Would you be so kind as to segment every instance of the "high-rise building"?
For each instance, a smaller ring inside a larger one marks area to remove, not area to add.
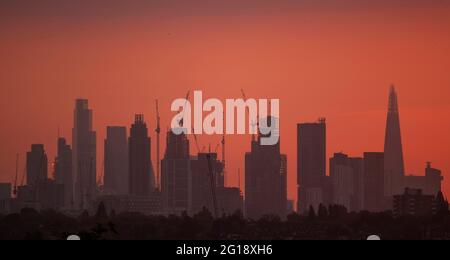
[[[321,119],[316,123],[311,123],[299,124],[297,130],[298,152],[297,164],[298,200],[298,211],[302,213],[306,212],[311,205],[317,210],[318,206],[326,201],[328,194],[326,194],[327,190],[323,185],[327,183],[326,172],[326,123],[325,119]]]
[[[73,158],[72,162],[75,185],[75,205],[77,208],[88,209],[96,194],[97,189],[96,182],[96,133],[93,129],[93,111],[89,109],[88,100],[78,99],[76,102],[76,106],[74,112],[74,127],[72,132]]]
[[[399,114],[397,93],[394,87],[391,87],[389,99],[389,105],[387,119],[384,154],[384,172],[385,176],[384,181],[384,193],[386,197],[390,197],[402,194],[404,190],[404,179],[405,173],[403,153]]]
[[[0,183],[0,200],[11,199],[12,185],[9,183]]]
[[[115,195],[125,195],[129,193],[129,179],[128,150],[127,131],[126,127],[107,127],[107,135],[104,146],[104,160],[105,165],[104,180],[104,189],[106,194]]]
[[[383,153],[364,153],[364,209],[371,212],[380,212],[386,209],[384,193],[384,159],[385,157]]]
[[[287,195],[286,194],[286,169],[287,161],[286,157],[280,153],[280,141],[275,145],[261,145],[262,134],[256,140],[252,140],[251,152],[245,154],[245,211],[247,217],[257,219],[268,214],[280,216],[284,218],[286,214]]]
[[[151,156],[151,140],[148,135],[148,129],[143,115],[136,115],[134,123],[131,128],[129,140],[129,194],[137,196],[148,196],[155,188],[155,182],[152,169]]]
[[[27,185],[32,186],[36,185],[40,182],[46,180],[48,175],[48,160],[47,155],[44,149],[44,145],[40,144],[33,144],[31,150],[27,154]]]
[[[72,171],[73,170],[72,159],[72,150],[70,146],[66,143],[66,139],[62,138],[58,139],[57,155],[54,166],[55,172],[55,182],[58,184],[63,185],[64,193],[64,206],[68,207],[72,207],[74,204],[74,196],[73,191],[74,187]]]
[[[359,158],[349,158],[347,155],[340,153],[334,155],[334,157],[330,159],[330,176],[332,184],[332,204],[344,206],[351,212],[359,212],[362,208],[364,195],[363,192],[364,168],[363,159]]]
[[[185,134],[175,135],[172,130],[169,130],[167,134],[165,154],[161,164],[161,182],[162,202],[164,211],[174,214],[179,214],[183,212],[188,212],[191,207],[192,201],[192,189],[190,189],[191,177],[191,161],[189,147],[189,141]]]
[[[190,210],[191,214],[195,214],[199,212],[204,208],[208,209],[211,213],[215,214],[213,192],[215,193],[216,199],[216,206],[218,211],[217,196],[217,191],[221,183],[221,177],[225,166],[217,159],[217,153],[199,153],[197,157],[191,160],[191,182],[190,188],[192,196],[192,201]]]

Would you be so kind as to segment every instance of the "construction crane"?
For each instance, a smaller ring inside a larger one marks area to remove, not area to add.
[[[14,197],[17,197],[18,188],[17,185],[18,180],[19,162],[19,154],[17,154],[16,157],[16,165],[15,176],[13,192]]]
[[[217,145],[215,149],[215,153],[217,153],[220,146],[220,144],[217,144]]]
[[[185,110],[183,110],[183,114],[179,122],[179,125],[182,129],[184,125],[184,116]],[[186,95],[185,99],[185,103],[184,107],[186,107],[186,106],[189,101],[190,94],[190,90],[189,90]],[[179,112],[180,114],[181,112],[181,108]]]
[[[238,186],[240,192],[241,190],[241,171],[239,167],[238,172]]]
[[[104,177],[105,167],[105,163],[103,160],[102,164],[102,168],[101,168],[102,170],[100,174],[99,179],[97,181],[97,186],[99,187],[103,184],[104,186]]]
[[[201,153],[199,152],[204,151],[204,147],[201,151],[200,148],[198,141],[197,135],[195,133],[194,128],[192,128],[192,132],[193,134],[196,147],[198,153]]]
[[[212,198],[214,213],[215,218],[218,218],[218,210],[216,192],[216,181],[214,172],[212,168],[211,156],[211,152],[207,154],[208,168],[210,180],[210,184],[212,196]]]
[[[222,161],[223,165],[224,185],[226,185],[226,166],[225,162],[226,154],[225,143],[226,145],[225,136],[225,131],[224,129],[221,142],[222,146]],[[225,112],[223,115],[223,126],[225,130]]]
[[[157,165],[157,181],[156,186],[159,191],[160,189],[160,136],[161,132],[160,123],[159,104],[159,102],[157,99],[155,103],[156,107],[156,127],[155,131],[157,135],[157,151],[156,155]]]
[[[254,119],[251,119],[252,131],[252,140],[254,141],[256,140],[255,135],[255,127],[258,125],[259,128],[259,120],[258,118],[258,123],[255,123]],[[243,89],[241,89],[241,93],[245,103],[246,99],[247,101],[247,97]],[[249,108],[248,107],[246,112],[248,113],[249,118],[251,117]]]

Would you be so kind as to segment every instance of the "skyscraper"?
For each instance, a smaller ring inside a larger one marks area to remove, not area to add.
[[[131,126],[129,141],[129,192],[131,195],[142,196],[149,196],[151,192],[155,189],[155,182],[152,170],[151,157],[151,140],[148,135],[148,129],[143,115],[136,115],[134,124]]]
[[[74,186],[72,172],[73,168],[72,161],[72,150],[70,146],[66,143],[66,139],[62,138],[58,138],[57,156],[55,162],[55,182],[58,184],[63,185],[64,193],[64,206],[69,207],[73,206],[74,201],[73,186]]]
[[[73,172],[75,176],[75,206],[84,209],[88,208],[94,197],[97,189],[96,184],[96,132],[93,131],[93,111],[89,109],[88,100],[78,99],[76,101],[76,105],[74,113],[74,126],[72,134],[73,143],[73,158],[72,162],[73,166]]]
[[[185,134],[175,135],[170,129],[167,134],[166,145],[167,143],[165,154],[161,166],[161,187],[163,206],[164,210],[170,213],[174,213],[175,214],[187,211],[192,208],[192,190],[190,189],[191,169],[191,163],[189,147],[189,141]]]
[[[405,173],[403,153],[399,114],[398,105],[398,97],[395,88],[392,86],[390,90],[389,103],[386,131],[384,154],[384,172],[385,176],[384,181],[384,194],[386,197],[390,197],[403,194],[404,188],[404,181]]]
[[[105,164],[104,183],[104,188],[107,194],[124,195],[128,194],[129,188],[129,179],[128,150],[127,131],[126,127],[107,127],[107,136],[104,147]]]
[[[44,149],[44,145],[40,144],[33,144],[31,150],[27,154],[27,186],[34,186],[41,182],[46,180],[48,176],[48,160],[47,155]]]
[[[298,149],[297,170],[298,192],[298,211],[303,214],[311,205],[317,209],[317,207],[325,202],[327,195],[324,186],[327,182],[326,177],[326,123],[325,119],[321,119],[316,123],[306,123],[298,125],[297,133]]]
[[[383,153],[364,153],[364,209],[373,212],[378,212],[382,211],[386,209],[384,201],[384,157],[385,157]]]
[[[197,158],[191,160],[191,184],[192,202],[190,211],[192,215],[200,212],[204,208],[208,209],[211,213],[215,214],[214,207],[213,192],[215,193],[216,199],[216,206],[218,210],[217,190],[221,185],[221,174],[224,169],[224,165],[218,159],[217,153],[199,153]]]
[[[252,139],[251,152],[245,154],[245,211],[247,217],[257,219],[268,214],[276,215],[282,217],[286,216],[287,197],[286,190],[286,173],[287,157],[280,153],[280,141],[275,145],[268,146],[266,145],[261,145],[261,141],[262,135],[259,135],[256,141]]]

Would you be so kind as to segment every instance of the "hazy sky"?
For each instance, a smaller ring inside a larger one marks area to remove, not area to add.
[[[135,113],[144,113],[153,138],[155,129],[154,98],[160,99],[163,127],[167,128],[171,120],[170,104],[175,98],[184,97],[188,90],[203,89],[205,97],[238,98],[242,87],[250,98],[281,98],[281,133],[282,151],[288,155],[289,173],[289,198],[296,198],[296,124],[326,116],[328,122],[328,154],[341,151],[353,156],[361,156],[364,151],[382,151],[389,85],[395,84],[398,89],[407,172],[414,174],[423,174],[426,162],[431,161],[447,175],[450,170],[450,120],[450,1],[426,0],[391,1],[286,0],[269,1],[253,0],[200,1],[88,0],[69,1],[53,0],[6,0],[0,2],[0,139],[0,181],[13,181],[16,153],[21,153],[21,173],[24,166],[24,155],[32,143],[44,143],[51,159],[55,157],[57,129],[71,142],[74,100],[80,97],[88,98],[94,111],[94,124],[98,134],[99,166],[103,159],[103,141],[107,125],[131,125]],[[231,136],[228,141],[228,184],[237,185],[237,169],[244,169],[244,153],[250,147],[250,137]],[[221,137],[199,137],[200,147],[216,146]],[[446,191],[450,192],[450,181],[446,180]],[[196,152],[194,144],[190,150]]]

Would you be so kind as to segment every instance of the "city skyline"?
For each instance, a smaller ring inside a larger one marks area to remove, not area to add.
[[[335,152],[333,157],[329,157],[329,172],[326,166],[327,156],[327,135],[326,118],[321,118],[315,123],[301,123],[297,125],[298,155],[297,159],[298,171],[298,213],[305,213],[311,206],[316,210],[322,205],[341,205],[352,211],[359,211],[364,209],[389,210],[393,195],[401,195],[405,188],[418,189],[427,195],[433,196],[441,190],[442,172],[432,167],[428,161],[424,174],[413,176],[402,173],[396,191],[392,191],[391,178],[398,176],[388,172],[391,166],[385,163],[401,157],[400,166],[403,170],[403,159],[398,98],[395,86],[390,86],[388,102],[385,147],[384,153],[364,152],[364,157],[351,158],[341,152]],[[58,184],[69,185],[73,188],[75,196],[64,198],[64,206],[70,208],[90,208],[97,198],[97,192],[100,196],[117,195],[128,195],[142,197],[153,196],[157,186],[155,172],[151,155],[152,145],[144,115],[136,114],[134,122],[127,133],[128,127],[107,126],[108,134],[104,144],[105,155],[100,176],[96,176],[95,187],[83,200],[76,202],[76,197],[80,195],[78,189],[82,190],[91,184],[83,185],[76,181],[71,186],[72,179],[63,176],[73,173],[71,167],[72,161],[72,150],[63,137],[58,136],[58,155],[53,163],[48,162],[44,144],[31,144],[31,150],[27,154],[27,172],[26,182],[29,187],[19,187],[19,191],[25,189],[32,191],[36,183],[46,183],[48,176]],[[257,141],[265,135],[259,134],[257,136],[251,135],[252,150],[245,153],[245,166],[244,179],[252,182],[239,187],[242,193],[247,195],[264,190],[262,194],[250,197],[245,206],[248,216],[263,216],[258,211],[284,216],[283,211],[287,210],[287,156],[280,153],[280,143],[274,146],[260,146]],[[188,202],[194,194],[194,186],[205,190],[196,197],[206,199],[206,204],[199,204],[194,211],[191,204],[184,209],[193,213],[200,210],[203,205],[212,211],[208,196],[208,167],[206,162],[210,163],[210,155],[200,148],[197,135],[180,136],[174,137],[172,131],[168,130],[167,137],[168,147],[163,158],[178,158],[174,151],[182,152],[186,149],[189,168],[185,181],[177,182],[189,188]],[[92,165],[98,158],[92,159],[91,143],[95,141],[95,129],[92,129],[92,122],[95,112],[89,108],[89,101],[85,99],[77,99],[75,103],[73,140],[78,140],[77,136],[84,136],[87,150],[79,154],[87,154],[85,161]],[[280,183],[281,190],[275,185],[270,193],[276,199],[283,199],[286,206],[284,210],[272,208],[279,207],[280,203],[269,203],[267,198],[255,208],[252,197],[259,197],[268,193],[274,183]],[[221,174],[221,181],[217,180],[213,182],[218,190],[224,188],[225,182],[224,157],[219,167],[214,166],[214,174]],[[383,160],[377,165],[384,165],[381,169],[373,168],[377,163],[367,161],[366,156],[372,156],[379,153]],[[162,198],[173,200],[172,194],[167,197],[168,185],[163,183]],[[189,139],[195,143],[198,155],[189,153]],[[264,157],[268,165],[255,172],[251,167],[263,167],[257,161]],[[209,146],[209,152],[218,160],[220,143],[213,152]],[[117,188],[128,184],[125,182],[117,183],[118,178],[130,180],[130,187]],[[166,182],[172,178],[163,167],[163,175]],[[114,159],[117,164],[113,166],[110,156],[115,153],[121,154]],[[183,212],[165,205],[163,209],[175,212]],[[186,144],[179,147],[178,141],[172,144],[173,140],[185,140]],[[175,167],[174,176],[180,176],[181,172]],[[381,190],[366,192],[364,187]],[[114,140],[116,144],[112,148],[108,143]],[[72,178],[77,181],[79,174],[73,174]],[[65,196],[72,191],[64,190]],[[48,171],[53,172],[53,176],[49,176]],[[103,189],[99,189],[100,184],[104,184]],[[16,178],[25,178],[17,174]],[[196,203],[205,203],[195,199]],[[78,157],[73,155],[73,162]],[[116,167],[115,173],[110,171]],[[255,156],[251,161],[249,156]],[[372,178],[379,178],[378,182]],[[390,150],[394,147],[394,153]],[[166,165],[164,159],[162,165]],[[54,168],[47,170],[49,166]],[[92,168],[87,174],[91,174]]]
[[[393,112],[396,118],[394,123],[396,123],[396,127],[400,127],[398,124],[400,121],[398,113],[399,108],[397,103],[398,96],[397,98],[397,93],[394,86],[390,87],[387,115],[388,117],[386,128],[386,139],[384,143],[386,149],[387,144],[389,143],[387,140],[389,136],[388,134],[390,125],[393,122],[390,122]],[[45,157],[47,162],[46,165],[49,170],[45,170],[47,176],[51,178],[56,180],[58,179],[57,174],[57,165],[58,157],[56,154],[54,159],[49,156],[47,161],[47,156],[46,149],[47,145],[39,144],[32,144],[33,149],[44,149]],[[331,162],[328,162],[328,159],[330,159],[334,156],[326,156],[330,153],[335,155],[340,153],[337,151],[331,152],[326,149],[322,152],[325,156],[325,160],[326,161],[322,162],[325,166],[325,171],[321,171],[327,176],[331,176]],[[116,129],[121,130],[127,139],[130,138],[130,134],[133,125],[128,126],[119,127],[115,126],[104,126],[108,131]],[[320,127],[321,125],[326,126],[325,118],[319,118],[317,123],[306,122],[298,124],[298,127],[303,126],[318,126]],[[104,169],[100,169],[102,175],[98,174],[96,176],[96,183],[99,184],[101,183],[104,184],[107,177],[108,176],[104,173],[108,171]],[[76,99],[77,108],[78,107],[85,109],[88,107],[88,100],[84,99]],[[86,110],[87,119],[91,118],[88,122],[88,125],[92,124],[92,118],[96,111],[90,110]],[[241,183],[241,187],[243,194],[245,191],[245,185],[244,187],[245,179],[245,175],[241,175],[241,180],[237,183]],[[424,171],[417,173],[413,175],[409,174],[404,174],[405,177],[413,176],[417,177],[422,176]],[[136,113],[135,118],[136,122],[142,122],[144,115],[137,115]],[[156,177],[153,171],[156,169],[150,169],[151,174],[148,176],[154,176],[151,179],[151,183],[156,181]],[[194,138],[198,138],[202,136],[202,135],[194,137],[194,135],[188,135],[188,139],[192,139],[189,145],[193,145]],[[154,136],[152,130],[147,128],[145,132],[150,135],[148,136],[151,138]],[[100,154],[96,156],[96,161],[101,161],[105,164],[106,158],[99,158]],[[322,134],[323,134],[325,138],[322,142],[324,142],[327,146],[327,139],[326,141],[327,132],[325,128]],[[150,151],[151,149],[150,155],[156,152],[154,146],[150,145]],[[253,139],[252,135],[248,134],[243,136],[251,141]],[[149,166],[152,168],[153,167],[153,157],[157,157],[154,154],[151,158]],[[217,147],[222,144],[220,139],[220,143],[217,143],[216,152],[218,155],[223,156],[219,152]],[[288,199],[292,199],[298,202],[298,199],[300,196],[298,192],[298,197],[288,197]],[[401,135],[399,132],[394,134],[399,135],[400,139],[400,149],[402,148]],[[19,179],[24,179],[25,176],[21,176],[21,169],[17,169],[19,170]],[[370,151],[365,151],[362,155],[358,155],[355,157],[362,157],[366,153],[370,153]],[[319,177],[320,181],[317,181],[318,185],[325,185]],[[233,135],[229,135],[225,138],[229,139],[233,139]],[[315,135],[320,134],[318,131],[310,132]],[[58,137],[60,140],[65,142],[65,137]],[[164,154],[165,146],[162,147],[164,148],[161,152],[161,156],[165,155]],[[216,138],[220,135],[212,135],[214,136],[208,138]],[[203,146],[202,151],[196,151],[200,153],[205,150],[205,146]],[[72,144],[67,144],[69,149],[72,148]],[[426,163],[426,167],[430,167],[428,160]],[[190,156],[196,156],[195,152],[190,154]],[[55,176],[49,176],[54,171]],[[313,203],[317,209],[318,203]],[[240,185],[233,186],[232,184],[228,187],[236,187]],[[96,129],[92,129],[93,131],[94,136]],[[27,173],[28,175],[28,171],[24,171],[23,174]],[[75,119],[77,116],[77,112],[75,112]],[[106,146],[101,148],[106,150]],[[101,165],[99,167],[105,167],[105,165]],[[76,174],[72,177],[76,179]],[[76,194],[76,185],[74,188]],[[128,149],[127,152],[126,150],[128,160]],[[60,133],[58,128],[58,130],[58,136]],[[276,145],[281,147],[281,144]],[[55,166],[55,169],[50,167]],[[106,142],[107,137],[106,135],[105,140]],[[229,177],[228,175],[223,178]],[[150,126],[151,129],[154,126]],[[193,148],[191,146],[191,152]],[[296,165],[300,165],[298,162]],[[245,166],[244,168],[243,168],[245,173]],[[26,179],[28,183],[28,177]],[[150,184],[155,186],[156,184]],[[403,190],[401,188],[397,190]],[[325,196],[331,196],[329,194]],[[384,173],[388,176],[389,174]],[[58,147],[59,143],[58,144],[56,147]],[[297,148],[300,149],[300,146]],[[320,166],[323,168],[324,166]],[[385,182],[388,180],[384,180]],[[443,191],[445,192],[445,188]],[[20,163],[20,156],[19,161]],[[199,147],[196,148],[199,149]],[[107,143],[103,144],[104,145]],[[298,175],[297,171],[296,172]],[[445,176],[445,171],[444,174]],[[225,183],[225,178],[224,181]],[[307,209],[302,209],[305,210]],[[245,160],[244,161],[245,164]]]
[[[56,155],[55,137],[59,127],[61,136],[71,139],[73,101],[80,97],[88,98],[95,113],[93,128],[97,131],[97,172],[103,157],[103,142],[108,124],[129,126],[135,113],[146,114],[150,135],[155,141],[154,99],[159,98],[161,110],[161,128],[165,131],[173,114],[168,113],[170,102],[185,95],[188,90],[202,89],[207,96],[222,98],[238,98],[242,87],[248,96],[256,98],[276,97],[281,100],[282,153],[289,156],[289,198],[296,198],[296,123],[316,121],[318,117],[327,117],[327,160],[340,150],[351,157],[361,157],[365,151],[383,151],[386,119],[387,89],[394,82],[399,94],[406,174],[422,174],[428,160],[447,174],[450,170],[448,159],[450,138],[447,134],[450,128],[449,86],[447,48],[450,43],[448,3],[414,0],[414,4],[403,5],[392,1],[339,5],[292,4],[293,1],[277,1],[281,8],[272,9],[273,3],[266,3],[261,7],[241,5],[236,1],[199,7],[195,4],[174,8],[161,3],[155,10],[129,3],[126,8],[109,6],[102,10],[103,16],[98,16],[82,7],[66,16],[67,6],[33,9],[39,18],[17,5],[1,3],[0,18],[4,25],[0,29],[4,39],[0,45],[2,74],[1,78],[0,115],[6,127],[1,128],[0,167],[0,182],[13,182],[16,152],[21,153],[19,173],[23,172],[25,151],[34,143],[44,143],[50,162]],[[227,141],[227,155],[227,184],[238,186],[237,171],[244,172],[243,154],[250,149],[250,136],[232,136]],[[215,146],[222,139],[199,136],[200,146]],[[448,195],[450,188],[447,177],[443,188]],[[206,9],[210,15],[201,15]]]

